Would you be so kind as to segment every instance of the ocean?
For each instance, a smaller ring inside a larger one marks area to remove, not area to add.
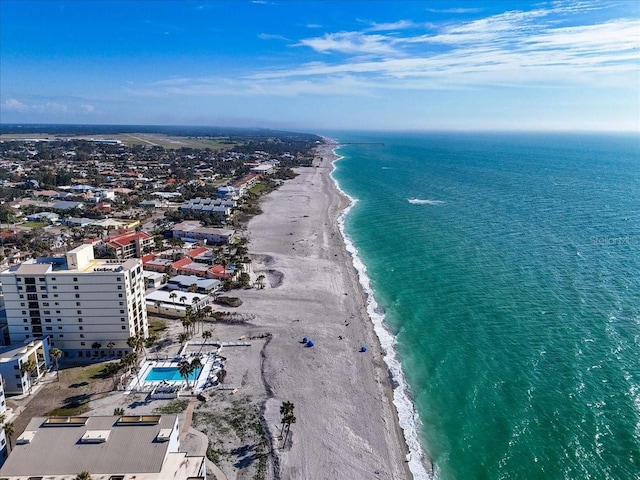
[[[410,465],[417,480],[434,476],[440,480],[495,479],[640,479],[640,139],[637,135],[543,134],[399,134],[338,133],[326,134],[344,144],[336,150],[343,158],[336,162],[333,176],[340,188],[356,201],[342,219],[344,232],[370,299],[369,310],[388,355],[387,360],[399,384],[394,397],[412,450]]]

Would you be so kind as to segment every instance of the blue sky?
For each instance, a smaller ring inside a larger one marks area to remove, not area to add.
[[[626,1],[393,1],[306,1],[284,0],[227,1],[56,1],[1,0],[0,5],[0,122],[5,123],[76,123],[218,125],[314,130],[569,130],[640,131],[640,2]]]

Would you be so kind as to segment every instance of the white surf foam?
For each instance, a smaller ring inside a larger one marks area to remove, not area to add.
[[[367,298],[367,311],[385,354],[383,358],[397,386],[393,390],[393,401],[397,411],[400,426],[403,431],[405,441],[409,450],[408,465],[414,480],[435,480],[435,473],[429,473],[426,466],[429,462],[420,443],[418,431],[420,423],[419,417],[412,400],[409,386],[406,382],[402,367],[395,350],[396,340],[386,327],[384,310],[377,304],[369,278],[366,273],[366,268],[359,256],[358,251],[344,231],[345,219],[358,200],[350,196],[340,188],[339,184],[333,175],[336,162],[344,158],[334,150],[336,157],[331,174],[332,179],[337,189],[349,200],[349,204],[338,219],[338,225],[347,249],[352,258],[353,265],[357,272],[359,280]]]
[[[419,205],[440,205],[446,203],[445,201],[437,200],[426,199],[410,198],[411,199],[407,199],[409,203]]]

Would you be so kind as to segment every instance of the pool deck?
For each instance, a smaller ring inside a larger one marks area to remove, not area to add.
[[[216,353],[211,352],[201,353],[193,352],[177,356],[170,360],[145,360],[140,369],[124,393],[145,392],[151,392],[155,387],[162,386],[179,386],[181,395],[197,394],[205,390],[214,386],[215,378],[217,373],[223,366],[222,361]],[[198,356],[202,363],[202,369],[193,386],[187,392],[185,380],[161,380],[153,381],[145,380],[152,368],[171,367],[178,367],[180,361],[185,360],[191,361]]]

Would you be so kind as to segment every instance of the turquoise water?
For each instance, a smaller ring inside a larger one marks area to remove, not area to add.
[[[180,373],[178,367],[152,367],[145,379],[145,381],[185,381],[184,377]],[[200,367],[190,373],[188,377],[190,381],[194,381],[199,377],[202,367]]]
[[[337,163],[334,177],[342,189],[357,201],[346,217],[344,229],[367,270],[364,286],[371,289],[379,307],[369,312],[383,319],[397,341],[396,348],[419,420],[414,419],[411,408],[397,391],[396,400],[404,425],[416,422],[424,456],[422,469],[415,466],[419,454],[413,446],[413,468],[417,478],[426,478],[431,467],[440,479],[640,479],[640,145],[638,136],[483,134],[340,134],[329,135],[341,141],[382,142],[386,145],[344,145],[337,152],[345,157]]]

